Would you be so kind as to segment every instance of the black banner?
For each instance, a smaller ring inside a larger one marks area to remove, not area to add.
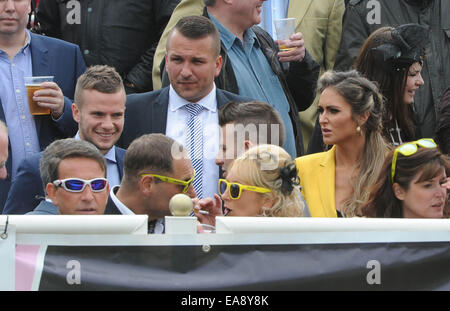
[[[39,290],[146,290],[169,291],[230,291],[234,290],[257,291],[342,290],[450,290],[450,244],[446,242],[406,242],[400,243],[307,244],[295,245],[229,245],[183,246],[48,246],[46,254]]]

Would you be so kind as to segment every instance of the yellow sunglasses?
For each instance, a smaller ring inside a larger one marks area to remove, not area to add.
[[[239,199],[242,193],[242,190],[247,190],[260,193],[267,193],[272,192],[270,189],[261,187],[245,185],[233,182],[229,182],[224,179],[219,179],[218,187],[219,193],[222,196],[229,188],[229,195],[231,198],[236,200]]]
[[[161,175],[153,174],[149,173],[141,174],[141,177],[150,176],[152,176],[162,181],[167,182],[174,184],[179,185],[184,187],[182,191],[182,193],[187,193],[188,190],[190,186],[194,180],[195,176],[195,170],[194,170],[192,178],[186,181],[177,179],[174,178]]]
[[[394,179],[398,154],[399,153],[400,153],[405,156],[410,156],[416,153],[418,149],[418,145],[419,146],[423,148],[435,148],[438,146],[437,145],[433,139],[429,138],[424,138],[416,141],[406,143],[401,145],[397,147],[394,151],[391,169],[391,179],[392,183],[394,183]]]

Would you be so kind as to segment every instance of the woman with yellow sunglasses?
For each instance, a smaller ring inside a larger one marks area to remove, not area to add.
[[[431,139],[422,139],[400,145],[387,156],[377,181],[372,188],[367,203],[362,207],[363,215],[368,217],[391,218],[441,218],[450,216],[450,208],[448,200],[448,193],[450,189],[450,167],[449,159],[439,151],[435,142]]]
[[[293,217],[308,216],[309,212],[301,193],[295,164],[290,156],[283,148],[273,145],[259,145],[252,148],[232,162],[228,169],[227,178],[219,180],[218,191],[224,203],[224,215],[231,216],[246,216]],[[214,217],[222,215],[221,209],[217,208],[221,205],[221,200],[217,197],[215,202],[211,199],[203,199],[201,203],[202,209],[208,211],[209,215],[196,214],[201,222],[214,225]],[[205,205],[206,200],[210,203]]]

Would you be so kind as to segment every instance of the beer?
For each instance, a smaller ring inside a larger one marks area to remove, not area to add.
[[[294,50],[295,48],[292,47],[288,48],[287,48],[285,44],[281,44],[279,47],[280,51],[282,52]]]
[[[41,84],[44,82],[52,82],[54,77],[52,76],[38,76],[34,77],[24,77],[24,80],[27,91],[28,102],[31,115],[49,115],[51,111],[49,108],[44,108],[40,106],[33,100],[34,92],[38,90],[42,89]]]
[[[26,85],[28,100],[29,107],[31,115],[49,115],[50,113],[50,109],[48,108],[42,107],[37,104],[33,99],[34,92],[37,90],[41,89],[41,85]]]
[[[294,50],[296,48],[292,47],[288,47],[287,48],[286,43],[290,43],[290,38],[295,32],[295,18],[284,18],[280,19],[275,19],[274,22],[279,48],[282,52]]]

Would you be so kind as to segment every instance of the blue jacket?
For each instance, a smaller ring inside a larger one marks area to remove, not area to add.
[[[39,165],[40,160],[42,153],[40,153],[24,160],[20,165],[16,176],[12,183],[3,212],[3,214],[24,214],[33,210],[45,197],[44,186],[41,179]],[[116,146],[115,151],[116,160],[118,165],[120,179],[122,179],[123,173],[123,161],[126,151]]]
[[[37,133],[41,150],[45,149],[51,142],[57,139],[65,138],[74,136],[78,127],[72,116],[71,106],[77,79],[84,72],[86,67],[78,46],[64,41],[35,34],[32,33],[30,45],[32,61],[32,70],[34,76],[46,76],[50,75],[54,76],[54,80],[61,89],[65,97],[65,101],[64,112],[60,119],[54,122],[50,116],[34,116]],[[11,183],[11,150],[9,146],[9,151],[10,157],[6,164],[8,176],[5,180],[0,180],[0,212],[2,211],[8,194]],[[5,117],[2,104],[0,99],[0,119],[8,125],[8,121]],[[16,130],[9,128],[9,132]]]

